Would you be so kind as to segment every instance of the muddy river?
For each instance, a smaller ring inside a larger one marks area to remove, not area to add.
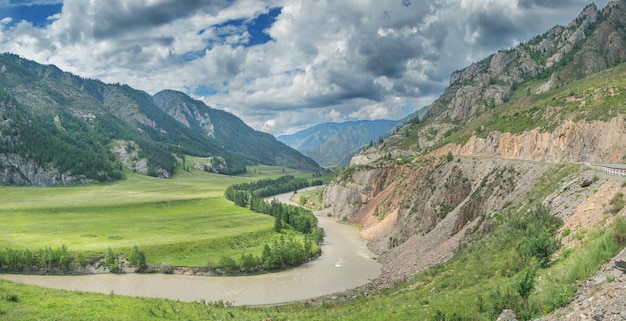
[[[326,241],[321,245],[323,254],[315,260],[296,268],[280,272],[252,276],[214,277],[156,274],[101,274],[74,276],[48,276],[0,274],[0,278],[50,288],[131,296],[163,298],[192,302],[203,300],[209,302],[221,300],[231,302],[235,305],[257,305],[281,303],[311,298],[342,291],[364,285],[381,274],[381,265],[375,261],[364,240],[359,237],[359,232],[357,228],[339,223],[318,213],[320,224],[326,231]],[[277,197],[284,202],[288,201],[290,193]]]

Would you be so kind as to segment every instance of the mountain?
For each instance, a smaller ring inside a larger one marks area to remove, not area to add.
[[[586,274],[576,274],[584,251],[592,251],[594,237],[585,237],[587,231],[612,234],[626,211],[621,204],[626,187],[622,178],[611,173],[610,168],[626,167],[626,0],[612,1],[602,10],[590,4],[568,26],[559,26],[511,49],[503,50],[452,74],[449,87],[430,107],[425,117],[418,122],[409,122],[379,144],[366,148],[352,158],[350,167],[341,172],[325,190],[323,200],[332,216],[363,227],[362,234],[383,265],[382,285],[391,287],[395,282],[415,279],[404,287],[412,297],[426,297],[420,308],[441,319],[496,319],[503,308],[513,309],[521,319],[533,319],[564,305],[573,298],[577,286],[566,288],[565,284],[583,284],[594,270],[624,247],[624,242],[612,242],[610,254]],[[523,292],[523,282],[533,282],[539,279],[528,292]],[[578,259],[567,258],[574,252]],[[547,251],[537,253],[538,246]]]
[[[319,165],[309,158],[305,157],[294,149],[278,141],[272,135],[254,130],[234,115],[224,111],[208,107],[203,102],[195,100],[183,93],[171,90],[164,90],[154,95],[153,100],[163,111],[198,134],[207,137],[219,147],[225,150],[239,159],[245,159],[255,164],[259,163],[290,167],[313,171],[320,171]]]
[[[397,123],[398,121],[384,120],[364,121],[354,121],[339,123],[325,123],[316,125],[289,135],[277,136],[278,140],[296,149],[315,160],[319,164],[326,167],[333,167],[345,165],[351,156],[361,148],[371,143],[376,142],[389,135],[391,130]]]
[[[120,178],[122,166],[151,176],[170,177],[177,163],[174,154],[207,157],[216,165],[208,170],[228,174],[244,173],[249,164],[279,165],[311,170],[321,169],[315,162],[273,139],[270,135],[254,131],[233,115],[212,110],[219,122],[213,134],[197,130],[171,116],[154,102],[163,100],[164,93],[154,98],[145,92],[120,84],[107,84],[97,80],[85,79],[63,71],[53,65],[42,65],[12,54],[1,54],[0,62],[0,178],[4,184],[33,185],[43,186],[107,181]],[[243,145],[253,146],[249,152],[241,152]],[[245,137],[232,135],[233,130],[245,133]],[[277,151],[271,157],[265,149]]]

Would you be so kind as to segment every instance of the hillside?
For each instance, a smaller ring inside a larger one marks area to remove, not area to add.
[[[610,2],[602,11],[590,4],[569,26],[559,26],[514,48],[496,53],[451,75],[450,86],[431,106],[423,122],[406,124],[381,143],[370,147],[353,157],[349,168],[340,173],[324,193],[324,202],[333,216],[364,227],[362,235],[370,240],[370,246],[384,264],[382,283],[388,286],[421,275],[424,283],[416,282],[415,291],[425,284],[433,285],[428,298],[442,297],[471,302],[463,308],[462,316],[474,315],[470,319],[495,318],[503,308],[513,309],[521,319],[532,319],[572,300],[576,287],[560,288],[549,275],[576,267],[567,257],[569,248],[591,246],[597,236],[587,236],[588,231],[610,233],[612,224],[626,215],[620,201],[626,187],[623,178],[605,174],[588,164],[624,164],[626,160],[626,81],[626,0]],[[548,212],[555,227],[511,238],[520,228],[528,232],[535,218],[526,216],[538,206],[545,206],[537,212]],[[526,249],[537,245],[537,234],[546,235],[558,242],[551,245],[546,238],[547,257],[528,260]],[[624,247],[622,242],[593,260],[596,269]],[[525,274],[533,282],[530,292],[517,292]],[[575,275],[574,284],[592,275],[587,272],[560,272]],[[458,280],[456,288],[442,279],[438,287],[437,274]],[[481,271],[472,270],[472,261],[483,256]],[[459,264],[476,275],[477,283],[464,278],[475,276],[459,271]],[[543,281],[535,286],[534,275],[540,275]],[[446,316],[454,319],[452,309]]]
[[[380,141],[391,133],[391,131],[398,122],[389,120],[378,120],[374,121],[354,121],[339,123],[325,123],[316,125],[289,135],[277,136],[278,140],[294,148],[313,159],[322,166],[327,167],[347,166],[349,162],[349,159],[358,151],[369,144]]]
[[[55,66],[39,64],[11,54],[1,54],[0,59],[0,84],[2,125],[0,129],[0,139],[3,143],[0,158],[0,176],[4,184],[33,185],[41,186],[109,181],[120,178],[122,167],[152,176],[165,178],[171,176],[177,163],[174,154],[205,157],[210,165],[207,170],[227,174],[244,173],[247,165],[259,164],[276,165],[312,170],[321,169],[314,161],[278,142],[269,135],[255,131],[233,115],[203,107],[216,115],[219,124],[214,126],[216,131],[211,135],[173,117],[159,107],[150,95],[125,85],[104,83],[98,80],[86,79],[62,71]],[[234,136],[233,132],[243,133],[244,136]]]
[[[313,171],[319,171],[320,167],[312,160],[304,156],[295,150],[280,142],[272,135],[254,130],[234,115],[224,111],[208,107],[203,102],[195,100],[183,93],[170,90],[164,90],[152,96],[155,104],[172,117],[198,134],[207,137],[220,148],[227,151],[238,159],[244,159],[254,164],[258,163],[296,168]]]

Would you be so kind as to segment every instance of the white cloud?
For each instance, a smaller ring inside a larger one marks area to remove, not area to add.
[[[36,27],[26,21],[11,25],[12,17],[0,19],[0,51],[10,51],[42,63],[53,63],[65,70],[87,77],[128,84],[152,93],[167,88],[193,93],[200,86],[219,91],[215,95],[199,97],[212,106],[229,110],[257,129],[279,134],[321,122],[380,118],[397,119],[432,102],[447,86],[450,73],[497,50],[531,38],[558,23],[567,24],[583,9],[587,0],[426,0],[422,1],[394,0],[347,0],[337,1],[317,0],[199,0],[189,1],[167,0],[65,0],[61,13],[53,16],[46,27]],[[252,33],[246,28],[253,19],[275,7],[281,7],[281,13],[267,31],[273,40],[261,45],[247,46]],[[58,3],[54,0],[31,0],[31,4]],[[12,2],[0,0],[0,7],[8,7]],[[602,8],[608,0],[595,1]],[[236,20],[240,24],[227,24]]]

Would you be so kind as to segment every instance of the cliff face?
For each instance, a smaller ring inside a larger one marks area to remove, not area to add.
[[[493,213],[500,210],[508,204],[520,202],[546,171],[556,166],[551,164],[499,159],[456,158],[450,162],[443,157],[429,157],[417,158],[412,164],[387,168],[362,167],[352,175],[353,179],[331,184],[324,192],[324,202],[331,205],[330,211],[334,216],[364,227],[362,235],[370,240],[370,248],[376,252],[384,264],[384,276],[392,280],[403,279],[449,259],[468,234],[481,233],[490,226],[481,223]]]
[[[31,162],[16,154],[0,154],[0,183],[7,185],[40,186],[65,185],[71,185],[92,183],[95,181],[86,178],[81,175],[71,175],[60,173],[57,169],[51,168],[43,168]]]
[[[621,163],[626,155],[626,125],[624,116],[620,115],[607,122],[597,121],[590,122],[584,121],[577,122],[566,121],[551,132],[542,131],[535,129],[518,134],[491,132],[484,138],[473,136],[464,145],[449,145],[432,153],[440,156],[450,152],[456,155],[469,156],[491,157],[555,163],[572,163],[579,162],[602,163]]]

